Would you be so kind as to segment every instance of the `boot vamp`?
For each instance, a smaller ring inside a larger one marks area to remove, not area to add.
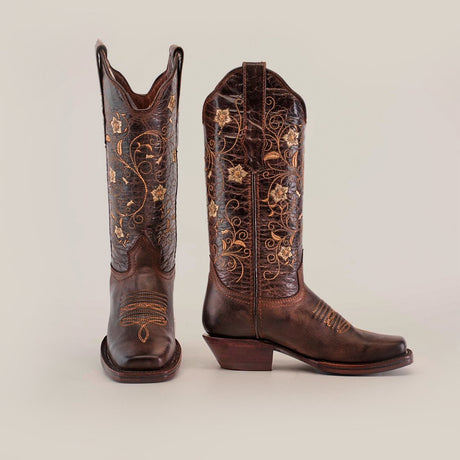
[[[108,328],[107,339],[109,352],[115,364],[121,368],[143,370],[149,370],[161,368],[172,358],[176,347],[173,311],[173,289],[174,273],[164,274],[158,267],[158,255],[147,239],[141,238],[130,252],[130,271],[120,274],[112,269],[111,282],[111,309]]]
[[[175,350],[175,345],[174,334],[168,328],[149,325],[147,330],[148,334],[145,343],[142,343],[138,336],[138,330],[135,326],[126,328],[113,328],[108,335],[108,346],[111,357],[117,366],[124,369],[137,370],[152,370],[162,368],[171,360]]]
[[[405,340],[399,336],[379,334],[362,330],[354,327],[339,314],[323,301],[307,291],[301,298],[292,302],[292,299],[279,300],[261,308],[261,325],[260,334],[262,339],[266,339],[299,353],[305,356],[319,360],[344,363],[364,363],[380,361],[402,355],[406,350]]]

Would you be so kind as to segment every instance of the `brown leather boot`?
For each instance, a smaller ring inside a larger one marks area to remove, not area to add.
[[[402,337],[376,334],[355,328],[304,284],[302,269],[302,216],[304,139],[306,112],[304,101],[275,73],[266,69],[265,63],[246,63],[227,74],[205,101],[203,112],[205,131],[209,230],[211,265],[203,315],[203,324],[208,334],[205,338],[222,368],[241,370],[271,370],[273,350],[287,354],[323,371],[336,374],[368,374],[398,368],[412,363],[412,354]]]
[[[168,68],[156,79],[148,93],[144,95],[134,93],[121,73],[112,68],[107,58],[107,48],[98,41],[96,53],[102,94],[107,162],[111,251],[111,273],[110,284],[111,308],[107,334],[101,345],[101,361],[106,374],[113,379],[122,382],[157,382],[171,379],[179,368],[181,357],[181,348],[175,337],[173,310],[173,292],[176,240],[177,141],[178,108],[183,51],[178,46],[170,46]]]

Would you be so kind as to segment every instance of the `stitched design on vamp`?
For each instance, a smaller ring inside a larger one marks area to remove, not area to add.
[[[334,330],[340,334],[347,332],[351,328],[351,324],[347,321],[327,304],[324,301],[320,300],[319,301],[313,312],[313,317],[323,323],[328,327]]]
[[[168,324],[167,311],[167,299],[166,295],[152,291],[138,291],[122,297],[120,312],[120,325],[125,327],[132,326],[138,326],[138,338],[142,343],[146,343],[150,335],[148,325],[153,324],[162,326]]]

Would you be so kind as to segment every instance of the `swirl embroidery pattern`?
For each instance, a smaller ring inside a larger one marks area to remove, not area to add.
[[[291,295],[297,291],[297,273],[301,260],[302,199],[303,181],[302,137],[304,132],[303,119],[299,111],[297,99],[288,97],[274,90],[273,95],[267,93],[264,100],[265,107],[263,128],[264,140],[262,150],[256,159],[249,158],[246,142],[247,131],[244,126],[244,101],[241,96],[224,98],[206,106],[206,167],[211,258],[221,280],[227,287],[250,293],[257,275],[259,291],[268,297],[273,290]],[[254,266],[254,247],[257,247],[257,265]]]
[[[266,137],[263,161],[264,169],[261,175],[264,185],[265,197],[260,199],[268,217],[264,223],[266,236],[264,243],[264,247],[268,253],[265,257],[268,265],[264,265],[262,276],[267,281],[275,280],[280,274],[283,266],[295,269],[300,256],[300,239],[302,216],[298,209],[301,209],[303,168],[299,158],[301,140],[302,124],[288,124],[288,108],[277,109],[275,99],[269,95],[266,99],[265,132]]]
[[[244,158],[241,141],[243,131],[242,122],[243,98],[235,98],[233,107],[224,109],[217,109],[213,120],[217,127],[219,136],[209,136],[206,145],[206,154],[205,158],[207,178],[208,212],[210,227],[211,256],[217,270],[226,273],[225,278],[230,284],[238,284],[246,274],[246,267],[252,254],[248,242],[250,234],[245,227],[242,217],[249,212],[240,200],[247,187],[248,174],[247,167],[243,162]]]
[[[158,247],[162,248],[175,243],[175,192],[177,183],[176,176],[176,147],[175,124],[175,96],[170,96],[168,108],[171,112],[169,122],[159,129],[147,129],[134,136],[131,127],[135,120],[123,113],[115,112],[108,124],[106,139],[108,158],[108,168],[109,200],[112,242],[127,250],[141,232],[145,232]]]

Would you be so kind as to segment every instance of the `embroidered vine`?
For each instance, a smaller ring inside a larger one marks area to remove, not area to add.
[[[264,246],[268,253],[266,257],[269,266],[263,272],[264,279],[269,281],[278,278],[283,264],[294,268],[299,256],[293,249],[294,241],[301,229],[301,216],[298,211],[298,202],[301,198],[303,172],[298,161],[301,125],[290,125],[287,121],[288,108],[277,109],[275,99],[270,96],[266,98],[265,133],[266,139],[263,158],[264,168],[261,178],[269,183],[268,191],[266,197],[261,200],[268,208],[268,221],[266,225],[270,235],[264,242]]]

